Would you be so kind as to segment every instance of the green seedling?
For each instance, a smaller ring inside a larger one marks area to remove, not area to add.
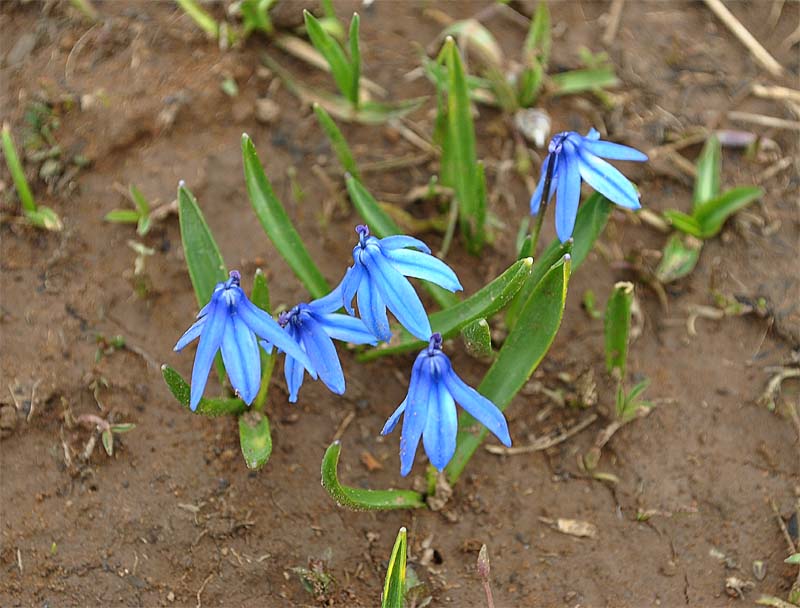
[[[104,419],[92,414],[85,414],[77,417],[78,422],[95,426],[97,430],[101,432],[101,439],[104,449],[109,457],[113,456],[114,446],[114,435],[126,433],[136,428],[135,423],[117,423],[113,424]]]
[[[104,356],[109,356],[120,350],[124,349],[126,345],[125,339],[122,335],[118,335],[108,338],[100,334],[96,335],[96,341],[97,347],[95,353],[95,363],[99,362]]]
[[[273,5],[277,3],[277,0],[242,0],[239,4],[239,10],[242,18],[243,34],[245,38],[255,31],[259,31],[267,35],[272,35],[274,31],[274,27],[270,17],[269,12]]]
[[[406,527],[401,527],[397,535],[389,561],[381,601],[381,608],[404,608],[404,600],[406,589],[406,582],[407,540]]]
[[[129,188],[129,196],[134,209],[115,209],[106,214],[104,220],[113,223],[136,224],[137,232],[142,237],[146,236],[152,225],[151,206],[147,200],[135,185],[131,184]]]
[[[26,178],[14,144],[8,123],[3,125],[1,137],[3,151],[9,171],[22,206],[23,214],[30,223],[36,227],[54,231],[61,231],[63,226],[59,217],[53,210],[45,206],[38,206],[35,201]]]

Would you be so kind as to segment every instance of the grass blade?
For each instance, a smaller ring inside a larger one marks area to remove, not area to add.
[[[224,415],[238,415],[247,410],[246,404],[238,398],[224,398],[212,399],[202,398],[196,410],[191,413],[211,417],[216,417]],[[186,410],[191,412],[190,407],[190,386],[177,371],[166,365],[161,366],[162,375],[168,387],[173,395]]]
[[[219,38],[220,30],[219,25],[213,17],[207,12],[194,0],[175,0],[180,7],[207,35],[215,40]]]
[[[248,469],[257,470],[264,466],[269,459],[272,451],[272,441],[268,417],[259,412],[251,411],[239,416],[238,424],[241,450]]]
[[[260,222],[267,235],[298,278],[305,286],[314,300],[327,294],[330,290],[328,283],[310,256],[281,203],[276,196],[264,171],[252,140],[245,133],[242,137],[242,149],[245,179],[248,193],[251,203]]]
[[[697,162],[697,176],[694,184],[693,199],[693,208],[696,209],[703,203],[720,195],[722,151],[720,142],[716,135],[712,134],[706,141]]]
[[[353,74],[351,64],[337,41],[326,31],[315,17],[305,9],[303,13],[307,32],[312,43],[325,58],[329,65],[335,82],[341,93],[353,103],[351,98],[352,92]]]
[[[105,221],[113,223],[137,223],[140,218],[139,212],[135,210],[123,209],[116,209],[111,211],[104,216]]]
[[[404,608],[404,595],[406,579],[407,544],[407,535],[405,527],[401,527],[395,541],[390,558],[386,574],[381,604],[381,608]]]
[[[562,95],[575,94],[603,88],[615,87],[619,82],[612,67],[602,67],[600,68],[594,68],[574,70],[550,76],[551,84],[554,86],[553,95],[558,96]]]
[[[523,59],[528,67],[540,66],[543,70],[546,68],[549,61],[551,42],[550,13],[546,2],[542,0],[538,4],[535,12],[532,18],[529,30],[523,48]]]
[[[360,18],[358,13],[354,13],[351,22],[349,32],[350,63],[351,71],[351,85],[348,97],[354,106],[359,106],[360,88],[361,55],[359,45]]]
[[[341,131],[325,109],[316,102],[313,106],[315,114],[320,125],[328,138],[337,157],[345,172],[349,173],[356,178],[360,179],[359,171],[351,150]]]
[[[615,286],[607,304],[604,323],[605,348],[606,366],[609,373],[617,373],[620,379],[624,378],[626,368],[631,318],[631,310],[634,294],[634,285],[629,282],[618,282]]]
[[[37,212],[37,206],[27,181],[15,147],[12,135],[8,124],[4,124],[2,130],[2,146],[8,168],[13,180],[18,195],[24,211],[29,212]]]
[[[426,507],[423,496],[417,492],[409,490],[375,490],[355,488],[343,485],[339,482],[337,469],[341,450],[341,445],[339,441],[335,441],[327,449],[323,458],[321,469],[322,485],[339,506],[358,511],[421,508]]]

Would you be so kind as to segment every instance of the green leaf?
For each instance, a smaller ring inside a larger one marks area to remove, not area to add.
[[[189,274],[191,279],[199,306],[205,306],[209,301],[217,283],[226,281],[228,277],[225,264],[221,254],[195,198],[182,181],[178,190],[179,223],[184,252]]]
[[[34,226],[52,231],[59,231],[63,229],[63,224],[57,214],[50,208],[40,204],[35,211],[23,210],[25,216]]]
[[[343,485],[339,482],[337,468],[341,450],[341,445],[339,441],[335,441],[327,449],[323,458],[321,469],[322,485],[339,506],[358,511],[373,510],[384,510],[418,508],[426,507],[423,496],[417,492],[409,490],[375,490],[355,488]]]
[[[702,231],[698,222],[694,217],[677,210],[665,210],[663,214],[673,227],[686,234],[699,238],[702,236]]]
[[[698,262],[703,242],[691,236],[675,233],[668,240],[663,252],[662,258],[655,272],[656,279],[662,283],[668,283],[688,275],[692,272]]]
[[[258,307],[269,313],[271,312],[270,297],[269,289],[267,281],[263,272],[260,268],[255,271],[250,301]]]
[[[446,135],[442,155],[442,184],[454,188],[459,205],[459,214],[461,229],[471,253],[479,253],[486,239],[484,234],[486,215],[485,205],[479,199],[478,175],[476,169],[476,145],[471,103],[460,53],[451,37],[445,44],[444,54],[447,63],[449,83],[448,87]]]
[[[272,442],[269,421],[265,414],[254,411],[249,411],[240,416],[238,420],[240,443],[242,453],[247,466],[250,470],[257,470],[264,466],[269,459],[272,449]]]
[[[699,225],[701,232],[701,238],[708,239],[719,233],[726,220],[736,212],[763,196],[763,189],[754,186],[734,188],[715,198],[704,202],[697,206],[694,211],[694,217]]]
[[[604,326],[606,366],[609,373],[613,373],[616,369],[620,378],[624,378],[626,367],[631,318],[631,310],[634,294],[634,285],[629,282],[620,282],[615,285],[606,307]]]
[[[553,240],[534,263],[531,277],[520,290],[514,301],[509,307],[506,317],[506,323],[508,327],[513,327],[522,307],[545,274],[565,253],[570,253],[572,273],[577,270],[592,249],[597,239],[605,227],[612,210],[612,203],[600,194],[595,192],[579,207],[574,228],[571,248],[566,244],[561,244],[557,238]]]
[[[262,374],[261,379],[261,385],[255,399],[252,404],[252,410],[258,412],[262,411],[265,403],[277,355],[275,349],[269,356],[263,348],[259,348]],[[265,276],[259,267],[255,272],[251,297],[251,301],[257,306],[268,313],[271,312],[271,307],[268,284]]]
[[[210,399],[202,398],[194,413],[210,417],[215,417],[232,414],[237,415],[247,410],[246,404],[238,398],[228,398]],[[190,386],[174,369],[166,365],[162,365],[162,376],[173,395],[183,407],[190,411],[189,407],[190,401]]]
[[[308,11],[304,9],[303,13],[307,32],[314,47],[324,56],[330,67],[335,82],[341,93],[355,106],[352,96],[354,75],[351,64],[338,42],[324,29],[316,18]]]
[[[785,559],[784,562],[788,564],[800,564],[800,553],[795,553]]]
[[[102,432],[101,437],[102,443],[105,450],[108,456],[113,456],[113,449],[114,441],[112,432],[108,428]]]
[[[401,527],[396,538],[390,558],[386,574],[381,604],[381,608],[404,608],[404,594],[406,582],[407,538],[406,527]]]
[[[554,86],[553,95],[557,96],[580,93],[588,91],[616,86],[619,82],[614,72],[613,67],[608,66],[604,67],[574,70],[561,73],[550,76],[550,82]]]
[[[401,230],[391,217],[385,212],[367,189],[355,177],[346,175],[345,179],[347,188],[351,201],[364,222],[376,237],[381,238],[388,236],[402,234]],[[451,307],[459,302],[459,298],[450,292],[424,280],[423,285],[437,303],[443,308]]]
[[[469,53],[473,57],[477,56],[486,68],[500,70],[504,64],[503,52],[498,42],[489,29],[476,19],[468,18],[463,20],[455,21],[443,30],[440,36],[457,38],[464,48],[465,53]]]
[[[490,327],[486,319],[479,319],[464,327],[462,331],[462,336],[467,353],[472,356],[477,358],[488,357],[492,356],[492,347]]]
[[[145,236],[149,231],[151,224],[151,216],[149,215],[140,216],[140,217],[137,223],[137,233],[141,236]]]
[[[571,266],[570,258],[568,254],[549,269],[522,307],[516,324],[509,333],[494,363],[488,371],[478,388],[479,392],[495,404],[500,410],[504,410],[533,373],[549,349],[559,329],[563,315]],[[489,431],[480,424],[477,432],[471,428],[479,423],[464,411],[460,416],[456,453],[446,468],[448,479],[451,485],[457,481],[467,463]],[[529,282],[535,278],[530,274]]]
[[[542,87],[544,75],[544,68],[537,62],[531,67],[524,68],[520,76],[518,87],[517,97],[518,105],[524,108],[531,107],[537,100]]]
[[[210,14],[200,7],[196,0],[175,0],[178,4],[208,36],[214,39],[219,39],[220,29],[219,25]]]
[[[538,4],[535,12],[532,18],[529,30],[523,48],[523,59],[527,67],[532,68],[538,66],[542,69],[547,67],[549,60],[551,44],[550,21],[550,13],[546,2],[542,0]]]
[[[127,433],[136,428],[136,424],[132,423],[120,423],[118,424],[111,425],[110,429],[112,433],[121,434]]]
[[[269,15],[269,10],[277,0],[242,0],[240,7],[244,29],[245,36],[249,35],[252,31],[257,30],[269,35],[273,33],[274,28]]]
[[[361,55],[359,45],[359,40],[360,18],[358,13],[353,13],[350,26],[348,37],[350,51],[351,83],[349,94],[347,96],[355,107],[359,105],[361,59]]]
[[[103,220],[113,223],[137,223],[140,218],[139,212],[135,210],[125,209],[115,209],[107,213]]]
[[[147,200],[135,185],[131,184],[129,190],[131,199],[137,209],[141,215],[149,215],[150,211],[150,206]]]
[[[33,212],[37,211],[37,206],[27,181],[20,161],[18,157],[9,125],[7,123],[2,126],[2,146],[7,165],[22,205],[23,209],[28,212]]]
[[[429,318],[433,332],[439,332],[446,338],[452,337],[469,324],[479,319],[489,318],[505,307],[529,279],[533,263],[532,258],[526,258],[513,264],[499,276],[468,298],[449,308],[431,314]],[[384,356],[423,349],[426,343],[415,338],[405,330],[401,330],[396,344],[374,348],[363,352],[358,357],[360,361],[368,361]]]
[[[281,203],[276,196],[264,171],[252,140],[245,133],[242,137],[242,150],[246,185],[249,197],[256,214],[264,230],[280,254],[287,262],[297,277],[304,285],[314,300],[328,294],[331,288],[310,256]]]
[[[722,150],[720,142],[716,135],[712,134],[706,141],[697,162],[697,176],[694,184],[693,205],[695,209],[702,203],[717,197],[720,193]]]
[[[337,157],[345,172],[349,173],[360,180],[358,168],[348,144],[340,130],[328,113],[321,105],[315,103],[313,107],[316,116],[321,127],[326,134]]]

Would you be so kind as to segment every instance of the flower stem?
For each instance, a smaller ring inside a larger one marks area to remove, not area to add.
[[[534,256],[536,252],[539,238],[543,222],[547,209],[550,197],[549,195],[552,179],[554,169],[553,154],[551,153],[548,158],[546,170],[544,186],[542,192],[538,208],[537,219],[531,230],[531,239],[529,255]]]
[[[253,410],[258,412],[262,411],[264,407],[275,362],[275,352],[272,355],[265,357],[266,361],[262,361],[264,371],[263,371],[260,389],[253,403]]]

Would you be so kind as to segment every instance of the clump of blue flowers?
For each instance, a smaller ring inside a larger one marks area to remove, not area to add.
[[[552,197],[558,191],[555,214],[557,235],[561,242],[565,242],[572,236],[580,198],[581,180],[585,181],[598,192],[616,204],[629,209],[640,209],[639,195],[629,180],[613,166],[602,159],[644,162],[649,158],[643,153],[631,147],[601,140],[598,132],[592,128],[585,137],[573,131],[562,132],[554,136],[549,143],[548,154],[543,162],[541,176],[530,201],[531,215],[537,215]]]
[[[428,346],[419,353],[412,368],[411,377],[407,396],[387,421],[381,433],[385,435],[392,432],[402,415],[404,415],[400,444],[401,476],[406,476],[412,468],[417,448],[421,437],[430,462],[440,471],[444,469],[453,457],[456,448],[457,420],[456,403],[489,429],[503,444],[510,447],[511,441],[506,420],[500,409],[488,399],[466,384],[454,371],[449,358],[442,350],[442,335],[435,332],[430,338]]]

